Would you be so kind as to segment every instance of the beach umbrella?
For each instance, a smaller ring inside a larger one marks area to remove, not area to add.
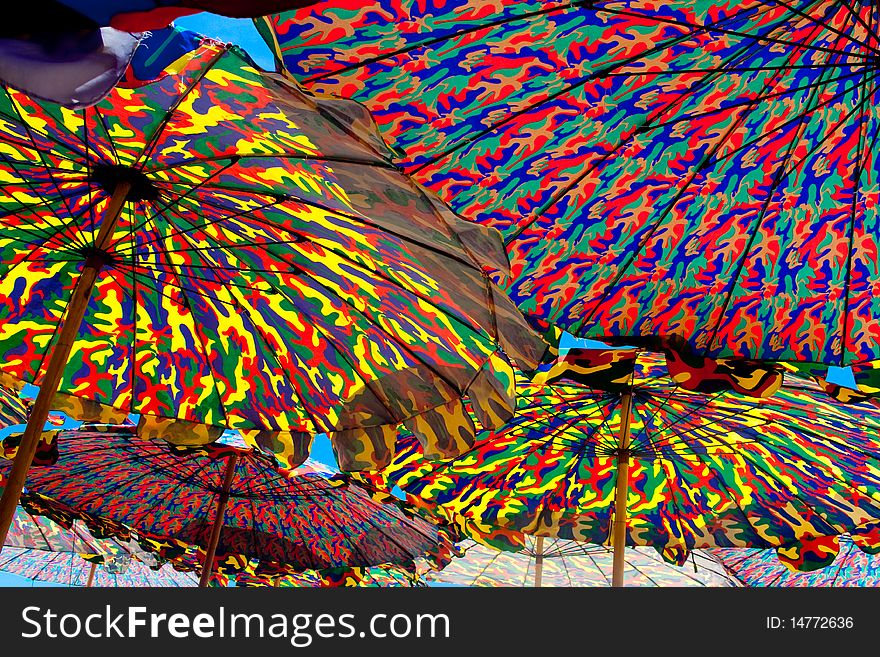
[[[755,587],[880,587],[880,557],[866,553],[860,550],[847,534],[838,537],[839,545],[839,552],[833,562],[823,568],[808,572],[802,572],[789,569],[775,558],[773,554],[765,550],[740,548],[718,549],[710,550],[711,554],[718,559],[731,574],[746,586]]]
[[[417,518],[410,519],[394,507],[376,502],[365,492],[307,467],[294,470],[279,468],[273,458],[247,447],[220,443],[191,448],[170,446],[162,442],[137,439],[131,427],[92,428],[54,432],[59,447],[57,464],[32,468],[23,502],[28,511],[54,519],[75,517],[100,536],[135,540],[143,547],[182,566],[199,564],[202,585],[206,585],[213,571],[223,575],[247,570],[257,561],[256,575],[278,575],[307,570],[413,564],[414,560],[442,551],[445,540],[437,527]],[[11,464],[0,460],[0,472],[7,472]]]
[[[461,586],[516,587],[524,586],[577,587],[607,586],[611,584],[612,551],[605,546],[541,537],[525,536],[523,546],[519,552],[497,550],[473,541],[463,543],[464,556],[454,559],[444,570],[427,575],[428,581]],[[675,587],[704,586],[737,586],[736,582],[724,569],[716,559],[699,550],[691,552],[688,563],[682,566],[672,565],[664,560],[651,548],[636,548],[628,550],[625,558],[624,586]]]
[[[502,231],[512,263],[510,294],[521,308],[579,337],[681,335],[699,355],[818,362],[837,366],[880,359],[880,325],[877,210],[880,193],[878,165],[878,4],[870,2],[655,1],[465,0],[435,1],[395,0],[327,0],[319,5],[257,19],[269,43],[290,75],[318,93],[330,93],[364,102],[399,155],[402,168],[438,194],[463,216]]]
[[[128,554],[113,557],[85,558],[80,554],[69,552],[55,552],[6,546],[0,556],[0,570],[30,580],[81,587],[167,587],[196,586],[199,580],[194,574],[175,570],[171,565],[165,565],[156,570]]]
[[[30,513],[18,507],[0,559],[0,570],[31,580],[78,586],[193,586],[198,582],[193,575],[173,570],[170,566],[162,566],[154,556],[144,551],[135,543],[112,538],[100,539],[95,537],[80,523],[63,520],[64,524]]]
[[[537,363],[541,344],[508,298],[490,283],[483,267],[504,265],[505,256],[497,234],[465,222],[395,168],[364,110],[354,103],[314,98],[278,75],[261,72],[239,48],[197,37],[196,47],[153,81],[133,88],[117,88],[96,106],[74,112],[5,88],[0,96],[0,381],[29,382],[41,387],[0,505],[0,539],[5,533],[50,407],[79,419],[121,423],[131,412],[140,416],[141,435],[160,434],[176,442],[212,442],[229,426],[295,465],[304,459],[313,433],[330,432],[340,458],[365,468],[387,459],[392,425],[418,416],[437,453],[455,453],[469,438],[458,399],[466,392],[499,418],[509,412],[510,371],[500,349],[517,361]]]
[[[459,457],[442,461],[426,459],[413,438],[403,432],[392,466],[377,474],[361,473],[365,483],[381,491],[398,485],[412,502],[452,524],[496,527],[541,536],[611,545],[614,549],[614,583],[622,584],[624,546],[652,546],[671,562],[683,564],[692,549],[715,547],[775,547],[780,559],[803,571],[827,565],[837,552],[837,535],[849,531],[861,550],[880,552],[880,442],[880,416],[873,401],[846,405],[825,395],[811,380],[792,377],[774,392],[758,374],[720,367],[682,372],[675,358],[637,350],[576,350],[571,350],[530,381],[518,382],[518,414],[500,430],[481,432],[475,445]]]

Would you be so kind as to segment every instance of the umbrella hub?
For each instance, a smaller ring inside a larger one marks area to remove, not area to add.
[[[154,201],[159,199],[159,192],[148,177],[139,169],[122,165],[109,165],[99,164],[92,167],[92,179],[111,196],[119,183],[126,182],[130,183],[130,189],[126,197],[126,201]]]

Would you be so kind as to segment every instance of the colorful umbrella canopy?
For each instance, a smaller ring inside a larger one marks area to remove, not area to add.
[[[27,401],[21,397],[16,389],[4,386],[0,386],[0,428],[5,428],[26,423],[28,415],[29,405]]]
[[[579,587],[608,586],[611,582],[612,550],[605,546],[527,536],[522,550],[516,553],[501,551],[470,541],[463,546],[465,556],[455,559],[441,571],[429,574],[427,580],[459,586],[515,587],[524,586]],[[630,587],[644,587],[733,586],[737,585],[716,559],[700,551],[693,551],[687,564],[680,566],[668,564],[651,548],[634,548],[627,551],[625,559],[624,584]]]
[[[504,266],[505,257],[498,234],[463,221],[389,163],[388,152],[362,108],[350,102],[314,98],[280,76],[261,72],[240,49],[199,37],[195,48],[152,82],[133,88],[118,88],[96,106],[75,112],[6,89],[0,98],[0,370],[9,379],[41,385],[24,441],[20,470],[13,471],[2,502],[0,531],[8,522],[49,408],[55,407],[81,419],[121,422],[129,413],[140,414],[142,433],[159,433],[174,441],[209,442],[230,426],[295,464],[305,458],[312,433],[332,432],[340,458],[365,468],[387,459],[392,431],[375,429],[417,416],[434,428],[434,450],[453,453],[472,436],[446,433],[439,418],[464,415],[455,399],[468,392],[494,413],[503,413],[512,379],[499,348],[525,365],[536,364],[543,346],[507,297],[491,284],[482,266]]]
[[[522,309],[579,336],[681,335],[702,355],[846,364],[880,359],[880,279],[877,208],[880,197],[878,162],[878,4],[871,2],[668,1],[452,0],[441,2],[406,0],[328,0],[316,6],[270,16],[257,22],[291,75],[319,93],[331,93],[361,101],[371,110],[384,135],[399,152],[402,168],[435,191],[465,217],[502,230],[512,263],[511,295]]]
[[[181,572],[168,565],[155,569],[128,555],[103,558],[102,563],[87,560],[77,553],[67,552],[57,552],[5,546],[0,558],[0,571],[35,581],[49,582],[71,586],[108,587],[169,587],[196,586],[199,580],[193,573]]]
[[[673,378],[662,355],[632,350],[584,350],[572,350],[529,382],[518,382],[518,413],[503,429],[483,432],[472,449],[449,461],[426,460],[412,437],[403,432],[393,464],[379,475],[367,476],[367,482],[382,490],[395,484],[428,510],[452,523],[466,522],[551,537],[618,546],[622,557],[624,544],[653,546],[672,562],[683,563],[693,548],[746,546],[776,549],[780,557],[798,569],[809,570],[828,564],[838,552],[836,535],[849,530],[861,549],[880,552],[880,415],[872,402],[846,405],[824,396],[811,381],[792,379],[766,399],[747,395],[768,393],[756,377],[721,379],[709,375]]]
[[[211,568],[201,568],[205,585],[213,571],[224,574],[248,569],[250,561],[258,562],[258,574],[276,575],[312,569],[371,567],[389,564],[410,565],[414,560],[443,551],[444,541],[437,527],[419,519],[410,519],[394,507],[373,501],[365,492],[307,468],[293,471],[277,467],[273,459],[250,448],[218,443],[197,448],[182,448],[136,438],[130,426],[55,432],[59,456],[55,466],[32,468],[23,502],[28,510],[54,519],[76,517],[103,537],[135,538],[140,545],[183,566],[208,563]],[[10,462],[0,460],[0,474],[8,470]]]
[[[755,549],[716,549],[710,551],[727,569],[730,573],[745,585],[752,587],[880,587],[880,556],[863,553],[855,544],[848,535],[842,535],[838,538],[840,546],[838,555],[832,563],[821,569],[809,572],[794,571],[779,563],[772,554],[765,550]]]
[[[23,549],[53,552],[65,552],[96,555],[115,555],[127,552],[126,546],[110,538],[105,542],[92,536],[84,527],[77,523],[62,525],[44,517],[27,512],[24,508],[18,507],[4,545]]]
[[[374,567],[370,568],[311,571],[274,577],[254,577],[246,572],[235,575],[236,586],[269,586],[283,588],[296,587],[320,588],[346,586],[367,587],[426,587],[425,582],[416,574],[395,566],[390,565],[383,567]]]
[[[154,556],[143,551],[136,543],[109,538],[101,539],[95,537],[79,522],[60,524],[47,518],[32,514],[19,507],[0,556],[0,570],[28,579],[72,586],[194,586],[198,580],[191,574],[177,572],[169,566],[161,566]]]

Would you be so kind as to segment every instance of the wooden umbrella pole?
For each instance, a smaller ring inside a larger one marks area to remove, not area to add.
[[[621,413],[621,425],[619,437],[619,443],[614,517],[612,530],[613,534],[613,560],[612,587],[624,587],[624,566],[627,520],[627,502],[629,483],[629,469],[630,459],[629,450],[631,435],[632,403],[632,394],[631,390],[622,394]]]
[[[97,565],[95,563],[91,563],[86,585],[86,587],[92,587],[96,570]]]
[[[238,454],[232,454],[228,460],[222,489],[217,501],[215,517],[207,549],[200,579],[199,587],[207,587],[213,568],[213,563],[216,553],[223,524],[231,486],[234,477]]]
[[[541,587],[542,585],[543,564],[544,558],[544,537],[537,537],[536,542],[535,573],[535,587]]]
[[[43,430],[51,409],[73,346],[82,324],[97,279],[107,259],[102,256],[102,250],[109,245],[131,187],[130,182],[120,182],[115,187],[94,243],[94,253],[87,258],[68,304],[57,342],[53,348],[24,432],[0,500],[0,552],[11,526],[28,471],[36,453]]]

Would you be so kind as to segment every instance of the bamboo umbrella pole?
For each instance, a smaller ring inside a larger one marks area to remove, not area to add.
[[[629,471],[630,459],[629,448],[631,436],[632,402],[632,390],[622,393],[621,414],[621,426],[619,436],[619,448],[617,456],[617,476],[615,502],[612,531],[613,537],[613,560],[612,587],[622,587],[624,583],[624,565],[627,518],[627,500],[629,484]]]
[[[535,573],[535,587],[541,587],[542,585],[543,564],[544,558],[544,537],[537,537],[536,542]]]
[[[121,181],[115,187],[94,242],[94,253],[87,258],[73,291],[57,342],[52,349],[36,400],[30,412],[25,430],[0,500],[0,547],[4,544],[23,489],[28,471],[33,460],[65,368],[69,360],[71,351],[80,329],[97,279],[107,260],[102,255],[104,249],[109,246],[131,188],[131,181]]]
[[[86,585],[86,587],[92,587],[96,570],[97,565],[91,562]]]
[[[222,490],[218,497],[214,521],[206,552],[205,559],[198,587],[206,587],[212,573],[214,560],[223,524],[229,496],[229,492],[235,472],[235,468],[237,461],[237,454],[233,454],[228,458]]]

